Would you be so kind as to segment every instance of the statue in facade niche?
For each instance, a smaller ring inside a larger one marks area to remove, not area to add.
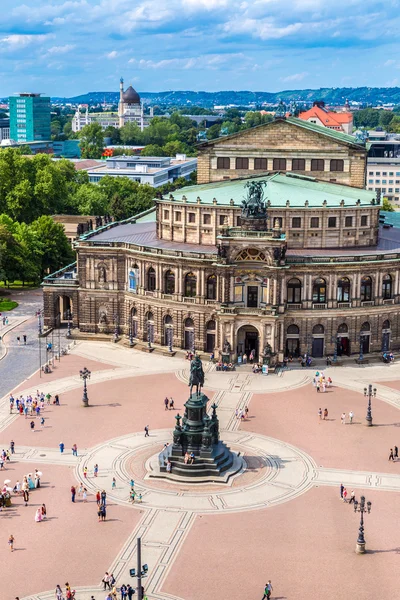
[[[106,271],[105,267],[101,266],[99,268],[99,273],[98,280],[99,278],[99,283],[105,283],[106,279]]]
[[[226,338],[223,347],[223,352],[227,354],[227,353],[231,353],[231,346],[228,340]]]
[[[246,218],[266,218],[267,214],[264,198],[264,193],[263,189],[268,183],[264,180],[260,181],[249,181],[244,185],[248,190],[247,197],[242,200],[242,216]]]

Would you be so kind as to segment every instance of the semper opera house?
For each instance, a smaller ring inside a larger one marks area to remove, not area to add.
[[[379,352],[400,347],[399,299],[400,229],[380,226],[380,196],[364,189],[366,152],[352,137],[292,118],[280,118],[271,123],[205,143],[200,147],[198,184],[155,199],[155,207],[125,221],[112,223],[81,236],[76,244],[77,262],[45,278],[43,283],[45,326],[54,327],[71,317],[77,335],[130,335],[139,346],[147,344],[219,353],[229,351],[233,360],[241,353],[262,355],[266,348],[280,356],[309,353],[313,357]]]

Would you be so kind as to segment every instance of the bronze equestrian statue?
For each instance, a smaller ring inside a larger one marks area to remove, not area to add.
[[[196,386],[196,394],[199,398],[201,391],[202,386],[203,388],[204,382],[204,373],[200,357],[196,355],[194,359],[192,360],[190,368],[190,377],[189,381],[190,391],[190,396],[192,395],[192,391],[194,386]]]

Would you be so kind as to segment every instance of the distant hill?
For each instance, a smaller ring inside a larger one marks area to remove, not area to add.
[[[368,87],[358,88],[328,88],[297,90],[288,90],[275,93],[243,91],[198,92],[190,91],[138,92],[145,103],[168,105],[179,105],[184,106],[197,105],[208,107],[231,104],[240,105],[248,105],[252,103],[259,105],[263,103],[276,103],[281,100],[286,101],[311,102],[315,100],[324,100],[327,104],[336,105],[344,104],[345,100],[360,102],[371,105],[377,105],[387,103],[400,104],[400,87],[394,87],[380,88]],[[117,103],[119,99],[119,92],[91,92],[70,98],[63,98],[55,97],[51,99],[55,102],[60,101],[86,104],[95,104],[103,102],[112,103]]]

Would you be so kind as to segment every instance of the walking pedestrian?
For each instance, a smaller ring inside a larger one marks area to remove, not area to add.
[[[133,588],[128,583],[127,590],[128,600],[132,600],[132,599],[134,592]]]
[[[23,492],[23,497],[25,504],[25,506],[27,506],[29,501],[29,491],[28,489],[24,489]]]
[[[45,421],[45,419],[42,415],[40,423],[42,427],[44,427]]]
[[[71,486],[71,500],[74,504],[75,502],[76,490],[75,486]]]
[[[394,461],[394,457],[393,450],[391,447],[389,457],[388,461],[389,460],[390,462],[390,460]]]
[[[87,477],[88,467],[87,469],[86,465],[83,469],[83,473],[85,480]]]
[[[355,493],[353,489],[350,495],[350,497],[349,504],[354,503],[355,499]]]
[[[73,456],[78,456],[77,447],[76,443],[74,444],[73,444],[72,448],[72,452]]]
[[[173,410],[174,408],[174,401],[172,397],[171,396],[169,406],[170,410]]]
[[[149,427],[147,424],[144,428],[145,433],[145,437],[149,437]]]
[[[166,410],[170,409],[169,408],[169,402],[168,397],[165,397],[164,401],[165,409]]]
[[[324,410],[323,416],[323,420],[326,420],[328,416],[328,410],[326,407]]]
[[[341,423],[344,424],[345,424],[346,418],[346,414],[344,411],[341,415]]]
[[[398,457],[398,448],[395,444],[394,449],[394,457],[397,461]]]
[[[32,431],[34,431],[35,425],[34,421],[32,420],[30,423],[31,432]]]
[[[319,392],[320,392],[320,383],[318,380],[316,386],[316,391]]]
[[[103,577],[102,581],[104,585],[104,590],[106,590],[108,586],[108,590],[109,589],[111,589],[110,582],[110,577],[108,572],[107,571]]]
[[[26,334],[23,334],[23,338],[24,344],[25,346],[27,342],[27,338]]]
[[[100,506],[101,497],[99,489],[96,494],[96,500],[97,506]]]
[[[106,505],[106,492],[104,489],[101,493],[101,505]]]
[[[273,589],[272,585],[271,580],[268,580],[267,586],[267,599],[269,600],[271,596]]]
[[[41,508],[42,518],[45,519],[47,518],[47,509],[45,504],[43,503]]]
[[[351,412],[350,410],[349,415],[350,424],[352,424],[354,416],[354,414],[352,410]]]
[[[20,345],[20,336],[17,336],[16,340],[17,338],[17,344]]]
[[[58,585],[57,583],[55,592],[56,600],[64,600],[63,597],[63,593],[61,588],[59,584]]]
[[[94,466],[94,477],[97,477],[98,475],[99,468],[97,462]]]
[[[10,547],[11,552],[15,551],[14,550],[14,545],[15,539],[13,535],[12,534],[9,536],[8,543]]]
[[[245,409],[245,415],[246,419],[248,418],[249,410],[248,406],[246,404]]]
[[[116,487],[116,480],[114,476],[112,479],[112,489],[115,489]]]
[[[63,442],[60,442],[59,445],[60,453],[63,453],[64,451],[65,446]]]
[[[12,439],[10,442],[10,448],[11,454],[15,454],[15,443]]]
[[[322,420],[322,408],[319,408],[318,411],[319,420]]]
[[[344,487],[342,483],[341,482],[340,489],[340,496],[343,500],[343,493],[345,488]]]
[[[83,495],[82,493],[83,501],[85,504],[87,501],[87,488],[84,487],[83,490]]]
[[[343,493],[343,502],[347,503],[347,496],[348,494],[346,488],[344,488]]]

